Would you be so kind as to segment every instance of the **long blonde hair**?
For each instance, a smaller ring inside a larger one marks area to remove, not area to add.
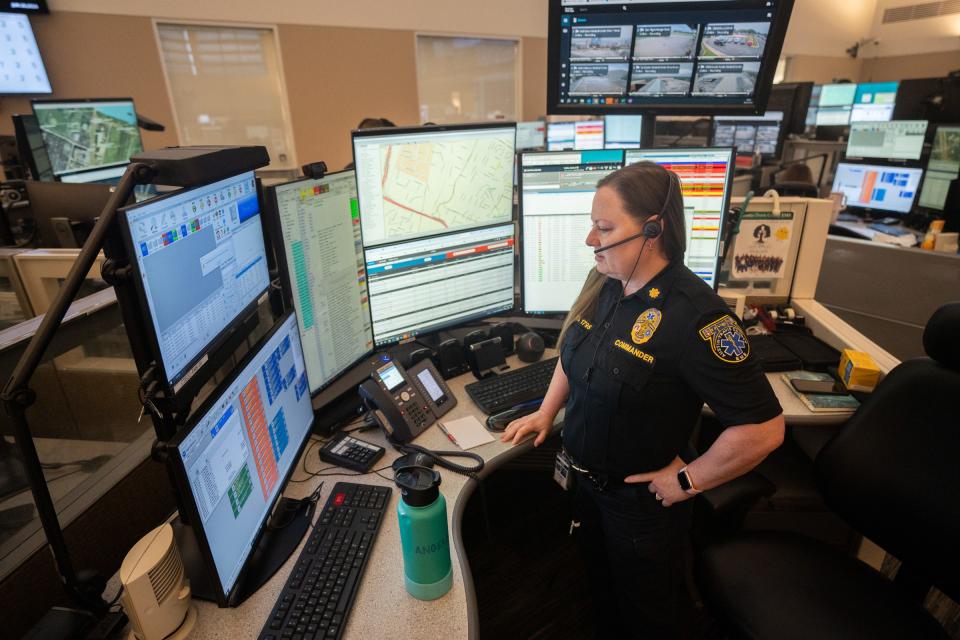
[[[661,245],[665,255],[670,261],[682,257],[686,248],[683,202],[679,179],[672,180],[667,169],[653,162],[637,162],[607,175],[598,182],[598,189],[605,186],[612,188],[618,193],[627,213],[641,222],[662,210],[663,230]],[[571,324],[581,319],[592,322],[597,305],[599,294],[607,278],[594,267],[589,272],[580,293],[565,318],[557,345],[560,346]]]

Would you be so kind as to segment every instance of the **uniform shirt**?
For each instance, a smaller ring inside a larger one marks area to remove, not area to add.
[[[750,353],[749,343],[739,322],[717,294],[678,260],[669,264],[643,288],[619,302],[623,283],[609,277],[600,291],[594,318],[576,318],[568,329],[561,347],[561,364],[571,387],[565,408],[563,444],[577,465],[616,477],[660,469],[685,450],[705,401],[724,426],[766,422],[783,412],[771,386]]]

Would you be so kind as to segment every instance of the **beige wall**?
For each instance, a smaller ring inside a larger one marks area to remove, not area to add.
[[[278,30],[296,153],[300,164],[324,159],[331,169],[339,169],[352,159],[349,131],[364,117],[386,117],[400,125],[419,123],[415,57],[415,31],[325,26],[280,24]],[[56,11],[32,20],[56,98],[132,96],[139,112],[167,125],[165,133],[144,133],[145,147],[152,148],[177,144],[176,132],[151,20],[145,17]],[[546,101],[546,38],[526,37],[522,39],[523,118],[533,119],[544,114]],[[12,134],[11,114],[31,111],[28,98],[4,98],[0,100],[0,134]]]
[[[856,83],[859,78],[862,60],[845,57],[819,56],[797,56],[790,58],[787,69],[786,81],[795,82],[811,81],[820,84],[832,82],[837,79],[848,79]]]
[[[860,81],[884,81],[914,78],[942,77],[953,71],[960,70],[960,50],[948,52],[885,57],[879,58],[868,58],[864,60],[860,77]]]

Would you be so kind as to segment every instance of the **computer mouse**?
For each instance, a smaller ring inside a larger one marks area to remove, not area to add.
[[[534,412],[538,409],[540,403],[532,404],[528,403],[526,406],[514,407],[488,417],[486,423],[489,430],[496,431],[503,431],[512,421],[516,419]]]
[[[434,458],[422,452],[415,452],[399,457],[392,463],[392,467],[395,472],[403,467],[416,466],[421,466],[431,468],[434,466]]]

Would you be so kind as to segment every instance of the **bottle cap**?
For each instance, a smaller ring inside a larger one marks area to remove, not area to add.
[[[397,469],[394,479],[396,485],[400,488],[403,501],[410,506],[419,507],[427,506],[436,501],[439,495],[439,486],[441,482],[441,475],[435,470],[421,466],[408,466]]]

